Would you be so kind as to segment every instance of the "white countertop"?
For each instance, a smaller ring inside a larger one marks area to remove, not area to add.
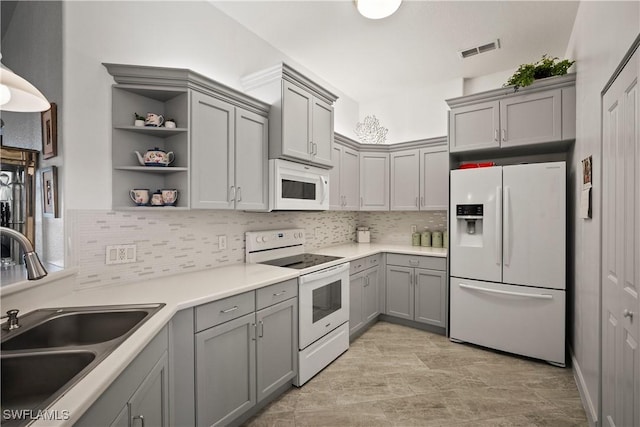
[[[61,421],[36,420],[31,426],[62,426],[73,425],[163,327],[167,324],[177,311],[245,292],[297,277],[305,272],[297,270],[260,264],[237,264],[230,266],[190,273],[168,276],[160,279],[156,278],[136,283],[110,286],[78,291],[49,300],[47,307],[63,307],[122,304],[165,303],[166,305],[148,320],[126,340],[64,395],[48,408],[48,411],[68,411],[70,419]],[[447,249],[419,247],[401,245],[371,244],[352,243],[308,251],[313,253],[343,257],[330,263],[326,267],[384,252],[429,256],[447,257]]]

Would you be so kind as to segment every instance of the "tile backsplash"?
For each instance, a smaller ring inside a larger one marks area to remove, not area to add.
[[[420,230],[427,226],[433,230],[446,228],[446,212],[347,212],[337,211],[315,212],[285,212],[257,213],[233,211],[151,211],[119,211],[76,210],[67,212],[67,223],[71,242],[68,266],[79,266],[77,288],[85,288],[129,282],[183,272],[199,270],[244,262],[245,252],[244,232],[282,228],[305,228],[308,250],[355,241],[355,227],[359,225],[371,226],[372,242],[399,244],[411,244],[411,225],[416,224]],[[137,244],[137,262],[129,264],[105,265],[106,245]],[[227,248],[223,250],[218,249],[218,235],[227,235]]]

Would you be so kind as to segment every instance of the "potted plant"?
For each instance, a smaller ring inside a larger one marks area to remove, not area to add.
[[[144,126],[145,122],[145,117],[142,116],[137,114],[137,113],[138,112],[134,113],[134,125],[137,126]]]
[[[555,76],[565,75],[567,71],[575,62],[565,59],[561,61],[556,57],[550,57],[545,54],[539,61],[529,64],[521,64],[514,74],[511,76],[504,86],[514,86],[514,91],[517,91],[520,87],[524,87],[532,84],[535,80]]]

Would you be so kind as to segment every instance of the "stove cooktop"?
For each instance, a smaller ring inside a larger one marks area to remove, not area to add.
[[[266,261],[260,262],[263,264],[296,269],[300,270],[311,267],[317,266],[335,260],[341,259],[343,257],[330,256],[307,253]]]

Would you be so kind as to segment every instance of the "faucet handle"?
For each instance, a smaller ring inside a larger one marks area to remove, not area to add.
[[[12,309],[7,311],[7,315],[5,316],[0,317],[0,319],[4,318],[8,318],[5,329],[9,330],[13,330],[18,328],[20,327],[18,317],[19,310],[17,309]]]

